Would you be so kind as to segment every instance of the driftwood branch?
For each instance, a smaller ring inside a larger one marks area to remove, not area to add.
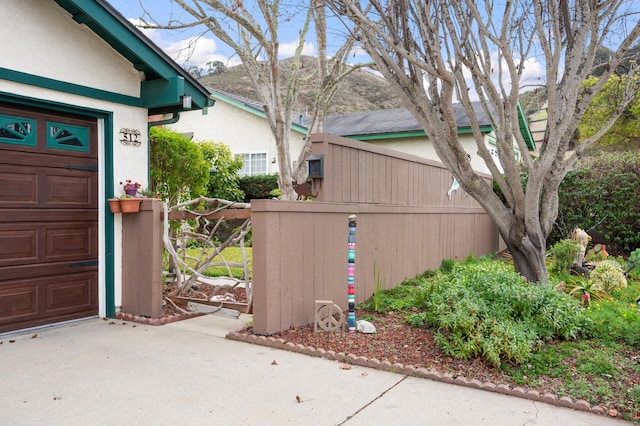
[[[234,202],[214,198],[200,197],[168,208],[165,203],[163,218],[164,224],[163,243],[171,265],[174,267],[175,277],[174,282],[175,288],[168,297],[183,297],[188,293],[196,289],[196,285],[213,285],[214,292],[227,287],[235,288],[242,282],[245,286],[248,301],[251,294],[250,273],[244,239],[251,230],[251,204]],[[224,266],[227,271],[227,279],[234,283],[232,286],[219,286],[206,281],[204,273],[207,269],[216,266]],[[223,242],[219,240],[221,225],[230,220],[236,221],[244,220]],[[224,249],[233,246],[239,246],[242,254],[242,263],[230,262],[223,255]],[[231,267],[243,269],[243,280],[233,277]],[[169,220],[179,222],[181,226],[172,228]],[[191,255],[187,250],[199,249],[199,254]],[[170,229],[176,233],[172,235]]]

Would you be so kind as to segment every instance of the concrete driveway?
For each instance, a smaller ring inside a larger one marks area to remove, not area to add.
[[[251,317],[241,316],[240,320],[210,315],[160,326],[150,326],[116,320],[91,319],[23,333],[0,335],[0,425],[366,425],[621,425],[630,423],[598,415],[485,391],[356,366],[346,369],[341,363],[257,345],[224,339],[228,332],[241,328]]]

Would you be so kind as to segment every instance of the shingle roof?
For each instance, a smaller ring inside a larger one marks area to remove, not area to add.
[[[423,132],[423,129],[413,115],[405,108],[398,108],[325,116],[324,131],[329,134],[347,137],[353,137],[373,135],[387,135],[416,132]],[[263,112],[262,103],[247,98],[215,89],[207,88],[212,93],[217,94],[242,104],[257,111]],[[459,133],[462,129],[470,129],[471,125],[468,116],[461,104],[454,104],[453,106]],[[472,104],[477,121],[481,127],[492,127],[491,122],[480,102],[473,102]],[[531,134],[525,121],[521,126],[521,130],[530,149],[535,150]],[[307,129],[309,124],[307,115],[297,114],[292,123]]]
[[[398,108],[337,115],[332,115],[325,118],[324,128],[327,133],[342,136],[346,136],[380,134],[421,131],[423,130],[421,126],[412,114],[405,108]],[[460,104],[454,104],[454,110],[459,128],[470,128],[470,122],[466,113]],[[478,121],[481,126],[491,126],[491,122],[479,102],[475,102],[473,105]]]

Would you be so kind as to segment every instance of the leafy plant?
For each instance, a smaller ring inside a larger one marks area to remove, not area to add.
[[[580,251],[581,247],[576,241],[568,239],[563,239],[553,245],[550,250],[553,257],[553,270],[556,272],[568,272],[571,268],[575,261],[576,257]]]
[[[151,190],[173,205],[182,200],[195,198],[206,193],[206,185],[209,178],[209,167],[196,143],[191,141],[183,135],[164,128],[152,127],[150,131],[151,145],[150,160]]]
[[[582,328],[584,318],[578,304],[567,295],[557,292],[552,285],[528,283],[508,266],[499,262],[484,261],[454,265],[451,273],[441,275],[430,281],[422,288],[425,293],[424,312],[416,313],[409,317],[411,324],[432,326],[439,330],[435,338],[446,354],[463,359],[482,356],[498,367],[502,359],[521,364],[527,359],[540,341],[556,338],[574,338]]]
[[[627,282],[620,264],[616,261],[607,259],[600,262],[590,274],[589,279],[602,288],[603,291],[608,294],[614,291],[627,286]]]
[[[440,265],[439,270],[444,273],[449,273],[452,271],[454,267],[457,262],[456,260],[449,258],[447,258],[442,260]]]
[[[588,305],[593,302],[598,302],[608,297],[608,293],[603,288],[599,282],[593,280],[576,277],[569,278],[565,284],[567,293],[577,299],[584,305]]]
[[[233,201],[243,201],[245,196],[244,192],[240,188],[240,179],[239,172],[242,168],[243,163],[242,159],[235,157],[228,146],[221,142],[201,141],[198,144],[205,160],[214,170],[210,175],[208,185],[208,192],[207,196],[211,198],[218,198]]]

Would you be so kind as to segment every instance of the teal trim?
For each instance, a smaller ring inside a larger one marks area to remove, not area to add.
[[[0,115],[0,143],[3,143],[16,145],[31,146],[35,147],[37,145],[36,130],[36,121],[31,119],[21,117],[5,115]]]
[[[80,108],[72,105],[22,96],[0,91],[0,101],[18,105],[52,110],[91,117],[104,120],[105,164],[104,170],[105,176],[105,182],[114,182],[114,175],[113,166],[114,162],[113,149],[114,138],[113,129],[113,112],[94,109]],[[106,317],[115,318],[114,255],[114,215],[107,210],[105,217],[104,239],[105,249],[105,299]],[[105,185],[105,194],[107,199],[113,197],[115,192],[114,185]]]
[[[342,136],[352,139],[362,141],[381,140],[394,139],[398,139],[416,137],[427,137],[426,133],[422,129],[417,131],[412,131],[393,133],[380,133],[365,135],[346,135]],[[472,129],[470,128],[458,128],[458,134],[472,134]],[[490,126],[481,126],[480,129],[482,133],[490,133],[494,129]]]
[[[154,80],[142,82],[141,87],[141,96],[143,100],[143,106],[147,108],[156,108],[174,105],[182,102],[181,97],[185,92],[185,83],[184,78],[175,75],[168,80]]]
[[[266,115],[263,110],[249,106],[239,101],[230,98],[220,94],[216,92],[211,92],[211,96],[215,100],[219,100],[229,104],[247,112],[262,118],[266,119]],[[292,123],[291,129],[303,134],[307,134],[308,129],[302,126]]]
[[[46,146],[49,148],[82,152],[89,152],[89,130],[87,127],[51,122],[46,122]]]
[[[180,95],[185,94],[190,94],[194,105],[198,105],[193,99],[197,96],[191,87],[185,84],[183,77],[173,77],[170,82],[155,80],[141,83],[142,98],[135,97],[76,84],[25,73],[0,67],[0,80],[12,81],[18,83],[96,99],[134,107],[149,108],[149,115],[183,110]],[[207,106],[212,106],[215,102],[211,99],[207,99]],[[162,94],[162,88],[170,91]],[[195,107],[191,109],[199,109]]]
[[[115,305],[115,264],[114,253],[115,243],[114,214],[107,208],[105,208],[105,225],[104,229],[105,243],[105,285],[106,317],[115,318],[116,314]],[[110,113],[103,116],[104,122],[104,138],[105,142],[104,149],[105,174],[104,178],[106,183],[112,184],[105,184],[105,193],[106,199],[113,198],[115,193],[114,183],[114,150],[113,145],[115,141],[113,130],[113,114]]]
[[[75,84],[62,81],[25,73],[4,68],[0,68],[0,80],[6,80],[28,85],[57,91],[120,104],[137,107],[141,107],[142,102],[140,98],[129,96]]]
[[[517,107],[518,119],[520,131],[523,137],[528,148],[532,151],[536,151],[537,147],[536,146],[531,132],[528,123],[526,119],[522,108],[520,102],[518,102]]]

